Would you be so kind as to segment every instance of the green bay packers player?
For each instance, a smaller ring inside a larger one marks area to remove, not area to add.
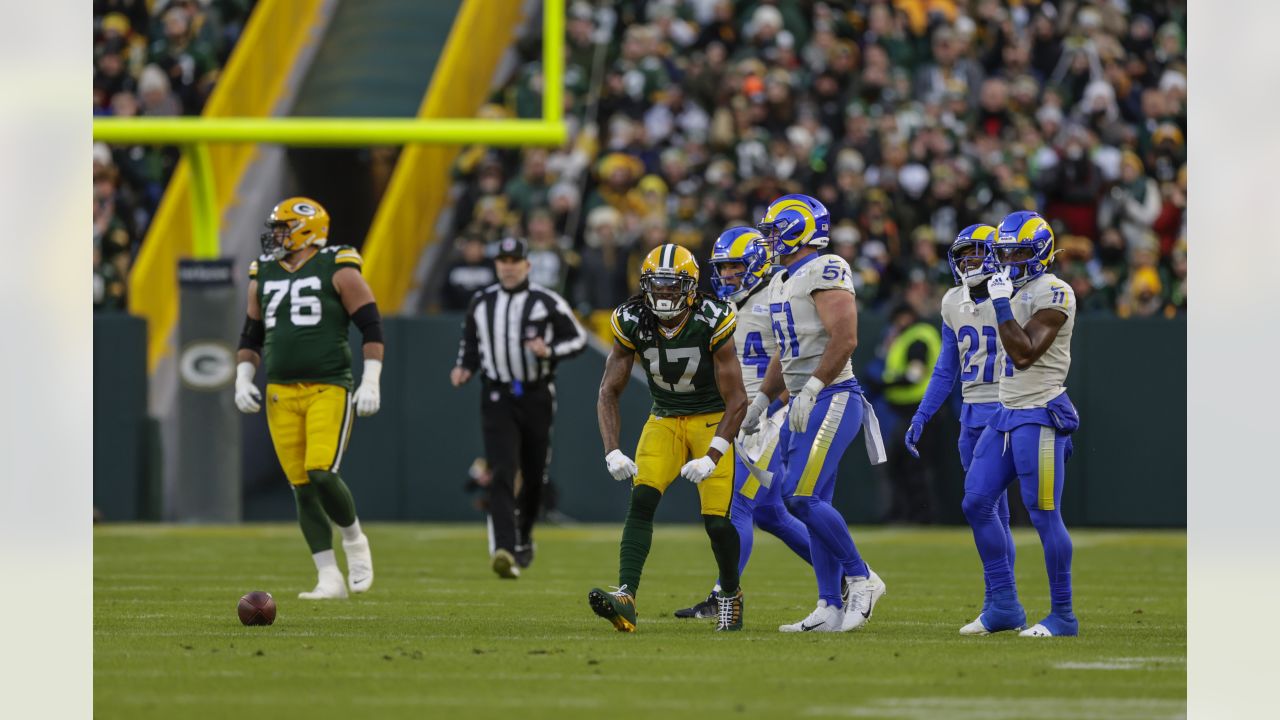
[[[263,255],[251,265],[246,321],[239,346],[235,401],[240,412],[253,413],[260,411],[262,397],[253,380],[260,358],[265,356],[267,371],[267,419],[275,450],[294,493],[302,532],[311,551],[319,575],[315,588],[298,596],[304,599],[346,598],[349,591],[364,592],[372,585],[373,571],[369,542],[360,527],[352,494],[338,473],[350,437],[353,415],[370,416],[380,409],[379,382],[384,349],[380,316],[372,292],[360,272],[363,262],[358,252],[350,246],[326,246],[330,217],[320,204],[303,196],[283,200],[273,209],[262,238]],[[364,369],[361,385],[354,393],[348,329],[353,321],[363,334]],[[330,520],[340,528],[348,567],[347,586],[335,560]]]
[[[717,632],[742,629],[743,594],[739,586],[739,537],[728,517],[733,489],[734,459],[731,446],[746,410],[745,392],[734,340],[736,318],[732,305],[696,291],[699,269],[690,251],[669,243],[651,251],[641,265],[640,293],[618,307],[611,318],[614,342],[601,383],[597,408],[608,471],[617,480],[632,480],[631,500],[620,544],[619,587],[611,593],[595,587],[588,595],[593,612],[610,621],[618,631],[635,632],[637,619],[635,599],[645,560],[651,547],[654,514],[664,491],[679,475],[698,485],[701,511],[718,567],[721,587],[717,597]],[[634,462],[619,448],[619,400],[637,356],[642,360],[653,399],[653,408],[642,432]]]

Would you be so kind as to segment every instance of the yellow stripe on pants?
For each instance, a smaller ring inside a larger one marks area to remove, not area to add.
[[[846,408],[850,394],[846,392],[833,395],[826,415],[814,438],[805,467],[796,489],[795,496],[812,496],[831,445],[839,426]]]
[[[1038,494],[1040,510],[1054,510],[1055,470],[1055,453],[1056,431],[1051,426],[1040,426],[1039,451]]]

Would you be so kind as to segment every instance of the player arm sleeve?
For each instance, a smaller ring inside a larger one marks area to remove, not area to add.
[[[375,302],[370,302],[358,308],[350,317],[362,334],[363,344],[376,343],[384,343],[381,317]]]
[[[474,373],[478,368],[480,363],[477,325],[475,319],[475,314],[482,298],[482,291],[476,291],[467,308],[463,326],[463,334],[459,344],[459,351],[456,365],[464,368]]]
[[[581,353],[586,348],[587,336],[586,332],[562,297],[555,295],[554,314],[552,325],[554,343],[551,347],[552,357],[558,360],[569,358]]]
[[[256,319],[246,316],[245,324],[240,338],[239,349],[251,350],[261,356],[265,337],[265,326],[262,319]]]
[[[954,388],[957,377],[959,360],[958,343],[955,333],[944,321],[941,327],[942,347],[924,395],[915,413],[926,424],[943,404]]]
[[[618,308],[610,317],[610,325],[612,334],[616,342],[617,342],[627,349],[633,351],[636,349],[634,341],[628,334],[622,323],[620,316],[621,308]]]
[[[731,339],[736,328],[736,313],[730,308],[727,313],[715,327],[710,343],[710,349],[713,353]]]

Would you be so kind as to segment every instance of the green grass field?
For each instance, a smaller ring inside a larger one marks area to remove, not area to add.
[[[744,578],[746,631],[734,634],[713,634],[711,621],[675,620],[670,612],[705,596],[715,570],[701,527],[660,526],[638,600],[639,633],[622,635],[590,612],[585,599],[590,587],[616,583],[618,526],[582,526],[540,529],[538,558],[520,581],[499,581],[488,569],[483,525],[370,525],[377,576],[372,592],[347,601],[309,602],[295,599],[315,578],[304,544],[294,525],[215,527],[107,526],[96,529],[94,555],[94,707],[100,718],[361,717],[779,717],[934,718],[1176,718],[1186,714],[1186,537],[1184,532],[1076,531],[1074,572],[1080,638],[1032,641],[1009,634],[963,639],[956,630],[975,615],[982,598],[980,568],[968,529],[868,529],[855,532],[860,547],[889,589],[866,629],[849,634],[783,635],[776,628],[811,611],[816,594],[810,571],[774,538],[758,533],[755,554]],[[1032,623],[1047,611],[1047,587],[1038,541],[1030,530],[1019,530],[1018,581]],[[271,627],[241,627],[234,610],[240,594],[257,588],[274,593],[280,614]]]

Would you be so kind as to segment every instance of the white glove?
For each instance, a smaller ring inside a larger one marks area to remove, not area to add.
[[[1011,299],[1013,292],[1013,285],[1009,278],[1010,272],[1010,268],[1006,268],[989,279],[987,285],[989,293],[989,297],[993,300],[1001,298],[1008,300]]]
[[[357,415],[361,417],[367,417],[377,413],[380,408],[380,374],[382,366],[381,360],[365,359],[364,364],[363,377],[360,385],[356,391],[354,397]]]
[[[690,461],[683,466],[680,472],[681,475],[695,484],[699,484],[709,476],[714,470],[716,466],[716,462],[706,455]]]
[[[809,416],[815,405],[817,395],[826,385],[816,377],[810,377],[799,394],[791,400],[788,419],[790,429],[796,433],[803,433],[807,427]]]
[[[261,408],[260,402],[262,397],[260,392],[254,383],[254,377],[256,373],[256,368],[252,363],[245,361],[237,364],[237,375],[235,383],[235,403],[238,410],[243,413],[250,414],[258,412]]]
[[[606,455],[605,459],[609,472],[614,479],[618,481],[628,480],[634,478],[638,472],[637,465],[619,449],[615,449]]]
[[[769,397],[762,393],[757,393],[748,408],[740,427],[740,436],[744,441],[761,430],[761,420],[770,403]]]

